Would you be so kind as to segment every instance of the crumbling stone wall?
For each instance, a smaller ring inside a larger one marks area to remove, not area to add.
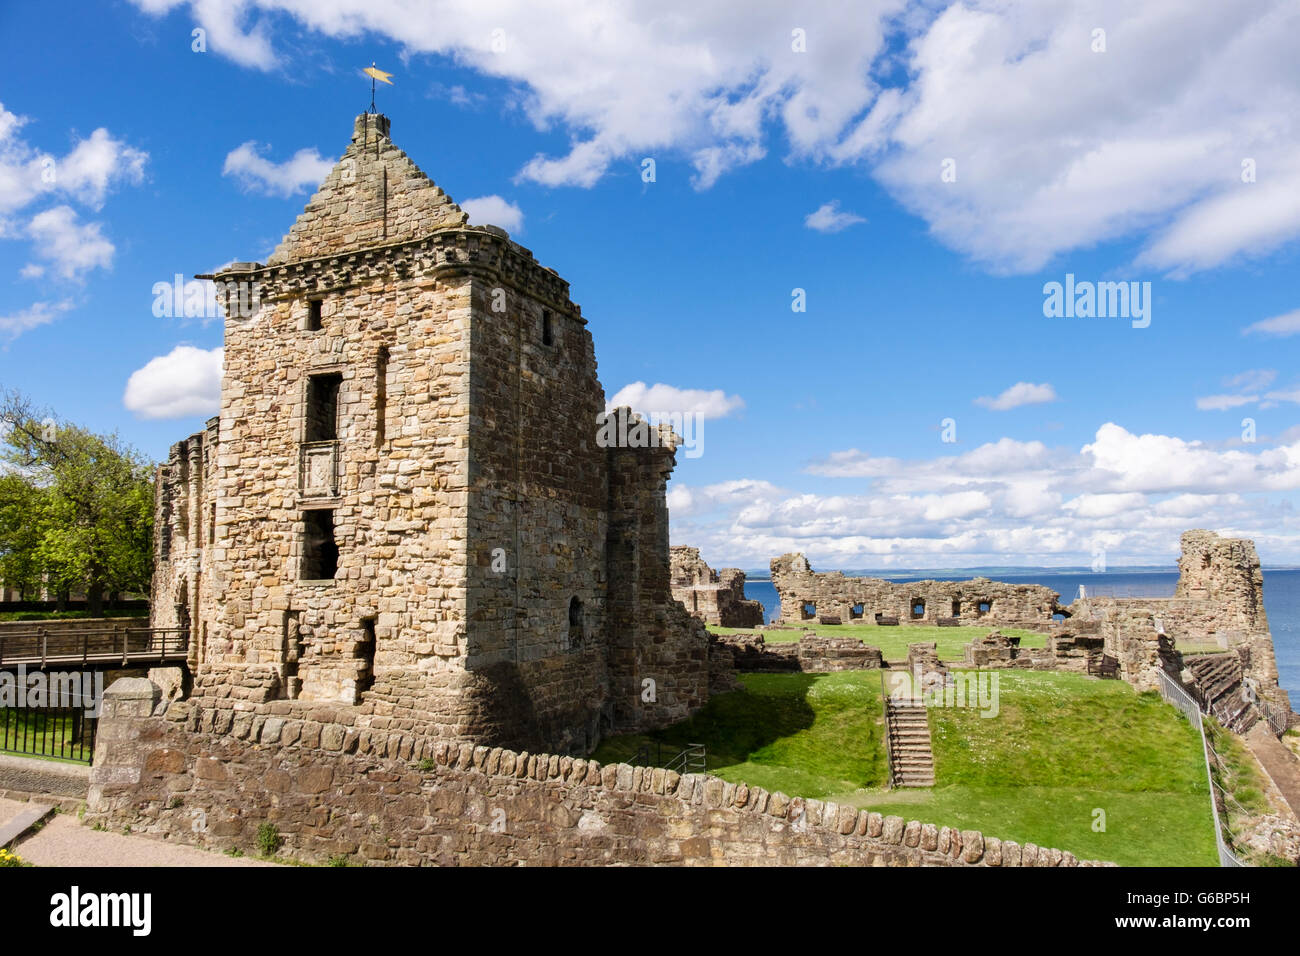
[[[744,590],[745,574],[741,569],[731,568],[714,571],[700,556],[699,549],[686,546],[672,546],[670,552],[673,597],[682,603],[691,614],[709,624],[725,627],[741,628],[758,626],[764,623],[762,602],[746,599]]]
[[[1253,542],[1245,539],[1226,539],[1203,529],[1193,529],[1181,535],[1180,574],[1174,596],[1169,599],[1088,597],[1074,601],[1068,610],[1072,624],[1093,623],[1105,636],[1106,652],[1120,659],[1122,676],[1143,690],[1155,686],[1155,671],[1163,669],[1177,677],[1181,668],[1176,649],[1179,642],[1199,642],[1214,639],[1239,656],[1259,695],[1289,710],[1289,697],[1278,685],[1274,650],[1263,602],[1262,570]]]
[[[170,447],[168,459],[156,471],[155,492],[154,565],[150,595],[150,623],[152,627],[185,628],[189,631],[188,669],[173,667],[152,669],[151,676],[171,697],[187,692],[186,678],[202,658],[206,627],[197,609],[213,599],[205,566],[210,566],[215,536],[215,479],[218,418],[208,420],[203,430]]]
[[[708,699],[708,637],[671,597],[665,489],[676,460],[671,432],[649,447],[601,447],[597,435],[604,404],[591,336],[566,282],[496,226],[469,227],[462,211],[392,142],[387,117],[357,116],[350,145],[267,263],[235,262],[214,277],[227,318],[220,415],[205,431],[176,446],[159,483],[154,624],[188,620],[193,634],[190,669],[203,696],[230,695],[256,704],[279,699],[369,706],[373,712],[424,722],[449,739],[585,752],[606,732],[656,727],[686,716]]]
[[[88,799],[86,822],[216,849],[253,848],[260,824],[274,824],[285,839],[284,855],[319,862],[341,855],[376,864],[443,865],[819,865],[1084,866],[1072,854],[834,804],[788,796],[707,776],[481,746],[422,737],[396,724],[384,727],[355,724],[355,708],[319,708],[301,718],[276,715],[288,701],[241,711],[210,709],[198,700],[174,702],[163,711],[158,688],[146,681],[120,682],[107,693]]]
[[[817,573],[812,570],[804,554],[788,553],[771,561],[772,581],[780,597],[780,621],[791,624],[821,616],[837,616],[845,623],[872,623],[880,617],[897,617],[901,623],[935,624],[955,618],[958,623],[1040,628],[1049,626],[1058,607],[1059,594],[1043,586],[1010,584],[980,578],[959,582],[927,580],[902,584],[881,579],[848,577],[840,572]]]
[[[798,641],[768,643],[761,633],[715,635],[717,646],[730,652],[736,672],[834,672],[852,670],[877,669],[883,666],[882,652],[877,648],[867,645],[855,638],[831,638],[805,634]]]

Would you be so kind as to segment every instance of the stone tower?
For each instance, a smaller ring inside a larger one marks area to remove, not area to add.
[[[585,752],[605,733],[664,725],[689,714],[708,699],[707,634],[671,596],[665,489],[676,458],[671,440],[648,447],[602,448],[596,437],[606,398],[597,377],[592,335],[564,280],[496,226],[469,227],[466,214],[393,143],[386,116],[357,116],[349,147],[266,263],[235,263],[214,276],[227,317],[220,415],[210,427],[176,446],[159,479],[154,625],[185,623],[190,627],[193,694],[304,706],[328,703],[356,706],[372,716],[405,719],[424,732],[483,743]]]

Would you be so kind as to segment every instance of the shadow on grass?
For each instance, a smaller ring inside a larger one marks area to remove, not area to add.
[[[708,772],[729,780],[814,798],[847,787],[878,787],[885,777],[878,678],[875,671],[832,674],[742,674],[743,689],[714,697],[696,716],[656,732],[612,738],[603,743],[593,756],[600,762],[628,762],[643,743],[661,744],[665,758],[697,742],[706,745]]]

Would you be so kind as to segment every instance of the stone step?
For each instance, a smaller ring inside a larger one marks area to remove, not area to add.
[[[13,817],[0,826],[0,848],[7,848],[31,829],[52,814],[57,809],[54,805],[39,803],[32,803]]]
[[[901,704],[889,699],[886,703],[886,712],[889,737],[889,758],[895,785],[901,787],[934,787],[934,762],[927,708],[921,704]]]

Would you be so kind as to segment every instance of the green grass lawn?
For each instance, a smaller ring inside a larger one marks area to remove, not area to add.
[[[918,625],[897,626],[855,625],[821,625],[815,624],[801,625],[799,630],[762,631],[765,641],[772,643],[795,642],[807,630],[824,637],[853,637],[880,649],[886,660],[906,660],[908,644],[936,641],[939,657],[946,661],[961,661],[964,656],[964,645],[978,637],[982,637],[996,628],[989,626],[942,627]],[[1047,646],[1047,635],[1029,630],[1008,628],[997,628],[1004,635],[1021,637],[1021,648],[1042,648]],[[726,628],[709,626],[710,631],[720,634],[753,633],[753,629]]]
[[[1178,713],[1153,694],[1138,694],[1127,684],[1062,673],[998,672],[998,717],[981,718],[977,709],[931,708],[930,715],[936,758],[936,788],[886,791],[879,673],[855,671],[830,674],[743,674],[743,690],[713,698],[697,716],[657,734],[607,740],[593,756],[602,763],[626,760],[644,740],[661,740],[675,748],[699,741],[707,746],[710,774],[792,795],[819,798],[942,825],[981,830],[985,835],[1068,850],[1082,859],[1104,859],[1127,865],[1217,865],[1217,856],[1198,734]],[[1105,812],[1105,832],[1094,830],[1097,808]]]
[[[1204,763],[1197,731],[1155,693],[1138,694],[1124,682],[1095,680],[1075,673],[999,672],[999,716],[983,719],[975,709],[931,708],[930,719],[936,763],[936,788],[929,790],[834,796],[835,800],[940,824],[973,828],[1001,838],[1067,849],[1081,858],[1110,860],[1125,865],[1216,866],[1217,858]],[[1095,810],[1104,810],[1105,831],[1094,830]]]
[[[880,680],[878,671],[851,671],[832,674],[742,674],[743,690],[716,696],[694,717],[657,733],[613,738],[603,742],[593,756],[602,763],[628,760],[644,742],[660,741],[678,751],[697,741],[707,746],[709,772],[724,779],[794,795],[814,797],[841,790],[884,786],[887,776],[883,745],[883,720]]]
[[[0,612],[0,621],[33,621],[79,619],[89,618],[89,612],[83,610],[79,611],[16,611]],[[149,609],[107,609],[102,613],[102,618],[149,618]]]

